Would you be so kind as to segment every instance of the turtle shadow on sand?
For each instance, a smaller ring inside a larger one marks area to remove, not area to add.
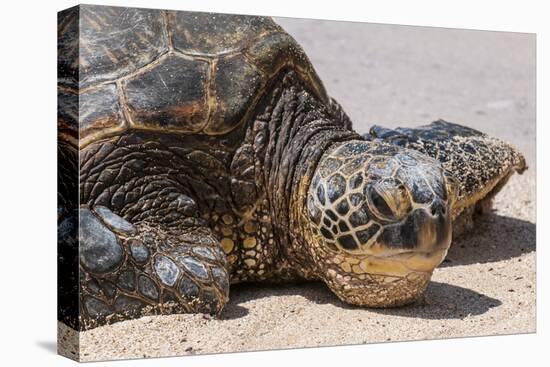
[[[445,260],[439,267],[446,267],[479,263],[488,263],[511,259],[536,250],[536,224],[523,220],[491,213],[477,218],[474,229],[453,242]]]
[[[462,319],[468,316],[481,315],[502,304],[500,300],[496,299],[466,288],[450,284],[431,281],[427,289],[420,299],[414,303],[403,307],[378,309],[369,309],[374,312],[387,315],[417,318],[428,319]]]
[[[246,315],[248,312],[243,313],[242,308],[246,308],[243,304],[249,301],[268,297],[299,296],[317,304],[330,304],[343,309],[397,316],[430,319],[461,319],[467,316],[484,314],[492,308],[500,306],[503,302],[469,289],[449,284],[431,281],[424,295],[417,301],[410,305],[394,308],[364,308],[344,303],[339,299],[321,282],[306,282],[283,284],[272,284],[246,283],[233,286],[230,301],[222,313],[221,318],[226,319],[238,318]],[[240,309],[242,316],[238,316],[234,311]]]

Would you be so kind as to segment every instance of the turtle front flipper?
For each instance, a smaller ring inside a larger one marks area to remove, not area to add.
[[[368,139],[379,139],[403,147],[416,150],[438,160],[443,166],[449,178],[457,184],[452,204],[453,234],[458,235],[473,225],[472,218],[474,214],[485,211],[490,208],[492,199],[503,186],[514,172],[522,173],[527,167],[524,156],[510,145],[498,139],[491,137],[477,130],[442,120],[437,120],[428,125],[412,128],[389,129],[374,125],[364,137]]]
[[[161,226],[145,222],[134,225],[119,216],[104,206],[96,206],[92,208],[82,206],[79,211],[79,241],[81,329],[88,329],[101,325],[147,315],[197,312],[217,314],[221,311],[228,299],[229,283],[226,258],[216,238],[208,227],[202,224],[200,218],[190,218],[187,225],[172,227]]]

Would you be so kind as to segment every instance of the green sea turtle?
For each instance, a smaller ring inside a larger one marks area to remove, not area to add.
[[[434,269],[442,262],[450,245],[453,229],[468,227],[475,210],[489,206],[490,200],[513,172],[525,170],[525,158],[509,145],[469,128],[439,120],[420,128],[390,130],[374,126],[364,137],[358,134],[337,102],[330,98],[300,45],[270,18],[81,5],[60,13],[58,28],[59,36],[59,147],[59,319],[80,330],[144,315],[195,312],[219,314],[228,300],[230,284],[246,281],[322,280],[343,302],[372,307],[389,307],[413,302],[424,290]]]

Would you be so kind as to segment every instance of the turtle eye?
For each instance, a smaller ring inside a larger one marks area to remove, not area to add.
[[[367,195],[371,209],[374,213],[382,219],[391,220],[393,221],[402,219],[411,209],[411,201],[407,191],[403,184],[393,179],[384,179],[367,186]]]

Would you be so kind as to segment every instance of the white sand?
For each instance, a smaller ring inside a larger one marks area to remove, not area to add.
[[[535,109],[534,36],[520,34],[463,31],[372,25],[365,27],[349,23],[331,23],[327,26],[319,22],[282,20],[281,24],[303,44],[326,84],[329,92],[339,100],[353,119],[358,130],[364,133],[373,122],[390,126],[424,123],[441,117],[477,128],[516,144],[525,154],[531,169],[522,176],[514,176],[496,199],[494,213],[482,219],[472,233],[454,243],[444,264],[437,269],[423,299],[416,304],[398,309],[372,310],[352,307],[342,303],[321,283],[305,283],[279,286],[256,284],[232,286],[230,300],[220,320],[197,315],[182,315],[147,317],[103,327],[81,333],[81,360],[132,358],[317,346],[533,332],[536,326],[535,291]]]

